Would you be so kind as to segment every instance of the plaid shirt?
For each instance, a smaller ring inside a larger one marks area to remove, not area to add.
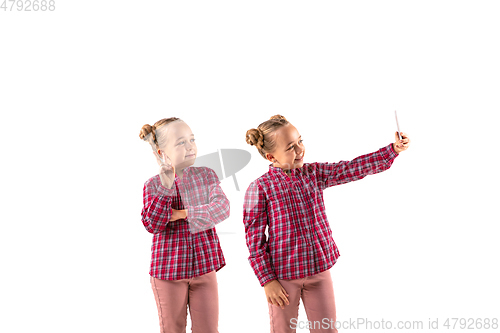
[[[373,153],[362,155],[350,161],[341,161],[337,163],[304,163],[302,167],[291,169],[291,177],[287,176],[282,169],[270,164],[268,171],[249,185],[244,200],[243,220],[245,228],[246,242],[250,255],[248,259],[261,285],[275,279],[296,279],[317,274],[332,267],[340,255],[339,251],[332,237],[332,232],[325,211],[323,196],[323,190],[329,187],[361,179],[368,175],[378,173],[390,168],[397,154],[391,144]],[[268,237],[266,237],[266,227],[268,227]]]
[[[157,278],[167,280],[176,280],[196,277],[214,270],[218,271],[226,264],[214,226],[229,217],[230,211],[229,201],[220,187],[218,177],[212,169],[205,167],[195,167],[191,166],[184,169],[182,180],[175,174],[175,182],[170,190],[162,185],[159,174],[146,181],[143,191],[143,201],[144,205],[141,214],[142,222],[147,231],[154,234],[151,248],[152,254],[151,258],[150,275]],[[172,209],[182,210],[187,209],[187,218],[171,221]]]

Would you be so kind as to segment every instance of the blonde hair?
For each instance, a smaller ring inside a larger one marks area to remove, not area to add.
[[[262,123],[256,128],[249,129],[246,133],[246,142],[251,145],[257,148],[261,156],[267,160],[266,153],[271,153],[275,151],[276,145],[276,137],[275,132],[280,128],[291,123],[283,116],[278,114],[273,116],[268,120]]]
[[[176,121],[183,121],[182,119],[175,117],[171,117],[169,118],[165,118],[155,122],[153,126],[151,126],[148,124],[143,125],[138,136],[143,140],[150,143],[153,151],[157,151],[160,147],[164,147],[166,142],[166,125]]]

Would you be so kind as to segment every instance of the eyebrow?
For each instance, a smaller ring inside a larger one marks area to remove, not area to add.
[[[179,141],[179,140],[184,138],[184,136],[180,137],[176,140],[176,142]],[[194,136],[194,134],[189,135],[192,136]]]
[[[294,142],[292,141],[285,146],[287,147]],[[301,134],[299,137],[300,140],[301,136]]]

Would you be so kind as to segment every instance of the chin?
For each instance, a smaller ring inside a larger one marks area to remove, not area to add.
[[[196,157],[196,155],[194,158],[190,158],[186,160],[185,160],[183,164],[185,164],[186,167],[191,166],[195,163]]]
[[[184,168],[192,166],[195,162],[195,158],[189,158],[187,159],[186,159],[180,163],[179,164],[179,165],[175,167],[178,168],[184,169]]]

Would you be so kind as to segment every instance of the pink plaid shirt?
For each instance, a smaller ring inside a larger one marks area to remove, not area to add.
[[[393,149],[392,143],[372,153],[363,155],[349,161],[341,161],[337,163],[304,163],[301,168],[291,169],[291,177],[287,176],[282,169],[269,164],[269,171],[250,184],[245,194],[243,215],[246,237],[246,242],[250,255],[248,259],[261,285],[275,279],[296,279],[320,273],[332,267],[336,262],[340,254],[332,236],[332,232],[326,215],[323,197],[323,190],[329,187],[361,179],[368,175],[378,173],[389,169],[398,154]],[[265,236],[266,228],[268,228],[268,237]]]
[[[175,174],[175,181],[172,189],[168,189],[162,185],[159,174],[146,181],[143,191],[143,208],[141,214],[143,224],[147,231],[154,234],[151,248],[152,252],[150,270],[150,275],[157,278],[167,280],[176,280],[196,277],[214,270],[218,271],[225,265],[225,261],[214,226],[229,217],[230,211],[229,201],[220,187],[218,177],[212,169],[205,167],[195,167],[191,166],[184,169],[182,180]],[[187,218],[174,221],[170,221],[172,214],[172,209],[188,209]]]

